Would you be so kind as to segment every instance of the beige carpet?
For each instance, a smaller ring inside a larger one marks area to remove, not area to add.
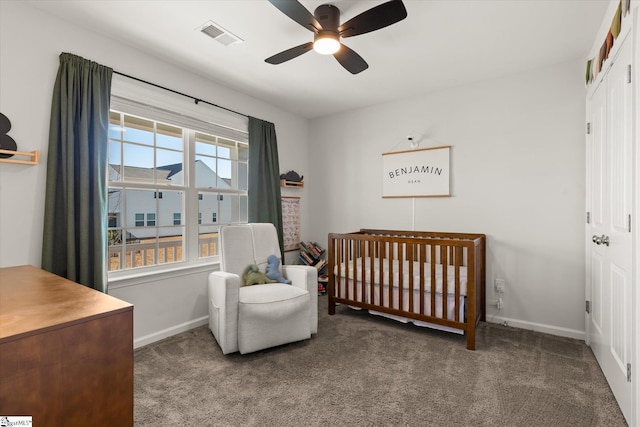
[[[335,316],[327,316],[327,297],[319,297],[319,332],[313,339],[243,356],[236,354],[223,356],[209,330],[202,327],[135,350],[135,426],[177,425],[182,426],[569,426],[625,426],[624,419],[589,348],[580,341],[491,324],[482,323],[477,333],[476,351],[465,350],[465,337],[403,324],[339,306]]]

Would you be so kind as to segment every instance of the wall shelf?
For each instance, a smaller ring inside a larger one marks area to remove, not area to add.
[[[281,179],[280,181],[281,187],[288,188],[303,188],[304,186],[304,182],[286,181],[288,180]]]
[[[26,157],[26,159],[18,158],[20,159],[10,158],[0,158],[0,163],[9,163],[31,165],[37,165],[39,162],[39,151],[37,150],[30,152],[26,152],[7,150],[0,150],[0,154],[12,154],[16,156]]]

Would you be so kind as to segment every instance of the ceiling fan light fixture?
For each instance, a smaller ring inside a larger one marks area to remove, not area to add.
[[[320,31],[315,38],[313,45],[313,49],[320,54],[327,55],[336,53],[340,48],[340,43],[337,35],[331,32],[324,32]]]

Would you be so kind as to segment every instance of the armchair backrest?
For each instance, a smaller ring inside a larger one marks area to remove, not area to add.
[[[246,266],[250,264],[256,264],[264,273],[267,262],[267,258],[271,255],[275,255],[280,259],[280,249],[277,232],[275,226],[270,223],[250,223],[244,224],[222,226],[219,231],[219,247],[221,259],[221,271],[237,274],[241,275]]]

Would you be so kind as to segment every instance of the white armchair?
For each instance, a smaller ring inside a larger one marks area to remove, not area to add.
[[[221,270],[210,274],[208,285],[209,311],[209,326],[224,354],[232,353],[238,351],[244,354],[287,343],[308,339],[317,332],[318,315],[317,310],[317,270],[313,267],[298,265],[282,265],[282,275],[292,281],[291,285],[279,283],[274,283],[241,287],[241,274],[247,265],[255,264],[264,272],[268,257],[275,254],[280,260],[280,250],[277,233],[272,223],[255,223],[236,225],[222,226],[219,231],[219,247],[221,258]]]

